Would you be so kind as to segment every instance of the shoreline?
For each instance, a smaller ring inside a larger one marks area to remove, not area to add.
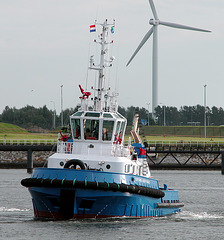
[[[22,161],[20,162],[0,162],[0,169],[27,169],[27,161]],[[33,164],[33,168],[42,167],[44,167],[45,162],[44,161],[38,162],[35,161]]]

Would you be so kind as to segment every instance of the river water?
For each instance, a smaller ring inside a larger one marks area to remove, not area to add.
[[[12,170],[0,169],[0,239],[13,239],[17,240],[28,239],[48,239],[78,239],[82,240],[99,239],[111,240],[122,239],[138,240],[145,239],[167,239],[204,239],[224,239],[224,178],[219,171],[173,171],[169,170],[161,171],[152,171],[152,175],[161,182],[161,187],[165,182],[171,187],[179,190],[179,196],[181,200],[185,205],[181,213],[166,217],[143,219],[128,219],[124,218],[103,220],[81,220],[59,221],[37,221],[33,219],[33,213],[31,199],[28,190],[20,185],[20,180],[29,176],[25,169],[21,170]]]

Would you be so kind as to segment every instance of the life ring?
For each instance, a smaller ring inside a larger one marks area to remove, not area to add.
[[[76,169],[77,165],[78,166],[83,170],[86,170],[86,166],[81,160],[75,159],[71,159],[73,160],[70,160],[67,162],[66,163],[64,166],[64,168],[72,168]]]

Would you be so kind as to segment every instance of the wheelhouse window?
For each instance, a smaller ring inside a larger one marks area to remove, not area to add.
[[[74,116],[81,116],[83,112],[77,112],[72,115]]]
[[[87,140],[98,140],[99,130],[99,120],[89,119],[84,119],[84,138]]]
[[[125,127],[125,122],[122,122],[121,125],[120,132],[121,136],[123,136]]]
[[[117,123],[115,135],[116,133],[117,137],[120,133],[120,129],[121,123],[119,120]]]
[[[85,115],[85,117],[100,117],[100,113],[92,112],[86,112]]]
[[[74,139],[79,139],[81,138],[80,125],[80,119],[72,119],[71,121],[71,125]]]
[[[103,123],[102,136],[102,140],[105,141],[111,141],[112,137],[113,129],[114,125],[114,121],[108,121],[104,120]]]
[[[109,113],[104,113],[103,116],[105,118],[113,118],[113,116]]]

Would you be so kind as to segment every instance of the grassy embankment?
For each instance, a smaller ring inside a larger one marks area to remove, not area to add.
[[[32,139],[30,140],[37,139],[57,139],[57,134],[53,134],[49,133],[48,134],[36,133],[30,133],[23,129],[17,126],[12,124],[4,123],[0,122],[0,140],[15,139]]]
[[[205,130],[203,126],[145,126],[140,128],[140,135],[142,139],[146,139],[146,141],[152,142],[156,142],[160,141],[165,142],[206,142],[213,142],[224,143],[224,126],[207,126],[206,129],[206,139],[205,136]],[[128,125],[126,133],[130,133],[131,127],[129,126]],[[127,139],[129,135],[126,135]]]
[[[224,127],[220,126],[221,127],[207,127],[207,138],[204,138],[204,127],[177,127],[165,126],[167,127],[159,126],[146,126],[141,128],[142,135],[140,135],[143,141],[158,142],[200,142],[215,142],[224,143]],[[15,125],[0,122],[0,141],[9,140],[25,139],[36,140],[43,140],[48,139],[57,140],[57,134],[47,133],[49,134],[35,133],[30,133],[23,129]],[[126,132],[125,140],[129,139],[131,127],[129,126]]]

